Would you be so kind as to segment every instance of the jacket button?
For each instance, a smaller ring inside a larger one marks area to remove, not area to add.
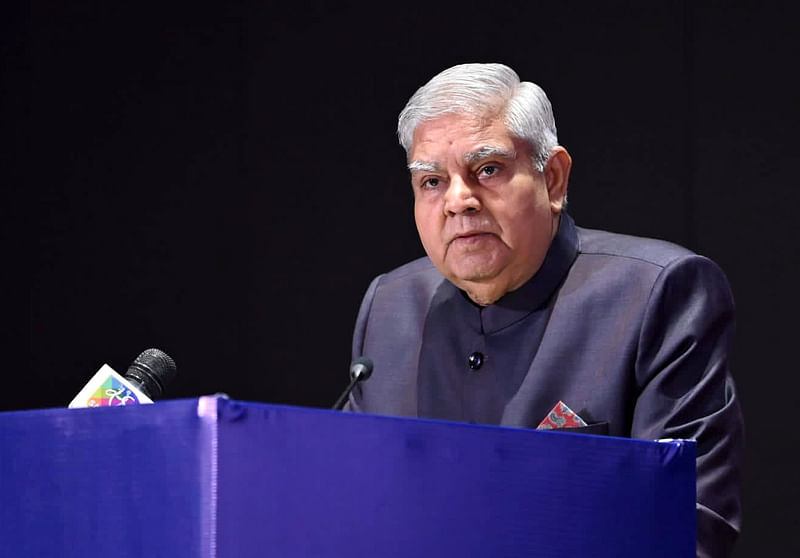
[[[470,369],[475,370],[480,369],[484,362],[485,356],[480,352],[475,351],[468,356],[468,365]]]

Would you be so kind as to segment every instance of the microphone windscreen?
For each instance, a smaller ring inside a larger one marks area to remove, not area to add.
[[[139,383],[151,398],[155,399],[163,394],[165,386],[176,376],[176,366],[172,358],[159,349],[151,348],[142,352],[129,367],[124,376],[128,379]]]
[[[359,381],[368,379],[373,371],[373,363],[371,359],[365,356],[361,356],[352,361],[350,368],[350,374],[351,380],[358,379]]]

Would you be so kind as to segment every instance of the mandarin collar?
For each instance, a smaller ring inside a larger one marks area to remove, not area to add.
[[[530,280],[518,289],[507,294],[491,305],[482,307],[472,302],[466,294],[447,281],[452,287],[452,295],[460,301],[462,307],[460,312],[472,328],[478,332],[487,334],[496,332],[521,320],[544,305],[561,284],[578,253],[578,238],[576,228],[570,216],[562,211],[558,231],[549,248],[541,267]]]

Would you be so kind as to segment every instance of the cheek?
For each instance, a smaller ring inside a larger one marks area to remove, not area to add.
[[[415,204],[414,212],[416,225],[420,239],[427,252],[434,255],[441,251],[441,224],[437,218],[437,214],[430,207],[423,205]]]
[[[509,241],[520,247],[530,248],[543,242],[549,243],[551,220],[549,204],[546,200],[525,198],[518,200],[516,205],[512,204],[513,210],[509,210],[506,214],[506,226],[510,236]]]
[[[547,250],[552,239],[552,216],[550,211],[549,204],[542,204],[533,211],[526,215],[525,226],[518,229],[518,233],[525,238],[527,248],[538,254]]]
[[[414,209],[414,216],[416,227],[421,237],[424,231],[425,221],[424,214],[422,209],[419,203],[415,202]]]

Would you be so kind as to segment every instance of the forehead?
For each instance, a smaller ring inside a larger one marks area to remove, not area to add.
[[[509,133],[502,117],[490,118],[481,118],[470,115],[451,114],[420,123],[415,130],[408,160],[415,160],[438,161],[451,154],[458,155],[488,147],[513,150],[515,142],[513,137]]]

